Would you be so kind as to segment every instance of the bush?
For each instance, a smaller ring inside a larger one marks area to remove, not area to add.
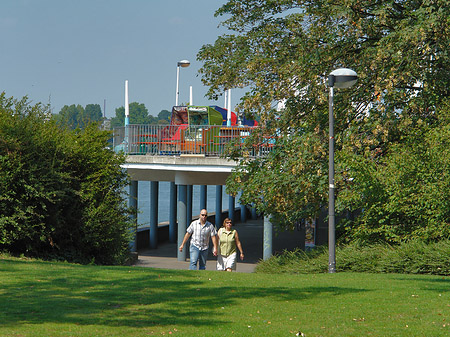
[[[354,153],[353,148],[349,147],[346,152],[337,152],[337,172],[345,172],[344,176],[338,173],[338,185],[337,209],[342,212],[349,210],[359,212],[353,220],[338,224],[338,239],[352,241],[356,240],[368,243],[383,242],[394,244],[416,239],[429,242],[450,238],[450,122],[450,104],[446,102],[429,114],[429,118],[415,120],[409,116],[403,115],[398,117],[400,140],[391,143],[385,142],[386,149],[376,148],[362,156]]]
[[[97,125],[92,124],[84,130],[73,131],[59,128],[50,118],[46,108],[40,105],[30,106],[25,98],[19,101],[7,97],[2,93],[0,97],[0,186],[0,250],[6,250],[12,253],[44,258],[54,258],[83,263],[90,262],[105,264],[121,263],[128,256],[129,230],[131,226],[127,206],[122,196],[123,189],[128,182],[126,173],[120,167],[125,157],[115,154],[106,148],[110,133],[98,130]]]
[[[387,244],[380,244],[364,246],[353,244],[342,246],[336,248],[336,268],[339,273],[348,271],[355,272],[384,273],[426,274],[441,275],[450,275],[450,240],[444,240],[434,243],[425,243],[421,241],[414,240],[395,246],[391,246]],[[309,252],[299,250],[293,251],[286,251],[265,261],[261,261],[257,266],[256,272],[267,273],[289,273],[293,274],[322,273],[328,272],[328,249],[324,247],[319,247]]]
[[[313,250],[306,252],[300,249],[292,251],[285,250],[281,254],[273,256],[269,259],[258,263],[256,267],[256,272],[276,274],[277,273],[292,273],[296,274],[321,273],[328,271],[328,252],[325,247],[321,246],[316,248]]]

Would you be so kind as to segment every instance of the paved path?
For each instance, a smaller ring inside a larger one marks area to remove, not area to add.
[[[262,259],[263,251],[263,246],[262,242],[263,234],[263,221],[259,219],[257,220],[249,220],[244,223],[237,223],[234,227],[238,232],[239,236],[244,252],[245,257],[243,261],[238,260],[236,272],[240,272],[249,273],[254,272],[257,262]],[[189,252],[185,253],[187,257],[186,261],[178,261],[177,256],[177,244],[173,243],[162,243],[155,249],[140,250],[138,254],[138,261],[133,265],[137,266],[170,269],[182,269],[187,270],[189,267]],[[216,258],[210,253],[207,261],[206,270],[216,270]],[[212,243],[209,244],[211,248]]]

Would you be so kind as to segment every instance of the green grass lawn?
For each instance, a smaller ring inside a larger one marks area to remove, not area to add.
[[[191,336],[294,336],[301,330],[307,337],[314,336],[450,336],[450,278],[441,276],[347,273],[299,275],[280,275],[233,273],[209,271],[178,271],[131,267],[103,267],[44,262],[3,257],[0,261],[0,336],[150,336],[154,335]]]

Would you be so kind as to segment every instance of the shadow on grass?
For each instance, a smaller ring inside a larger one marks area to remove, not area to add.
[[[420,289],[430,291],[434,291],[440,293],[444,293],[448,292],[449,287],[450,283],[450,277],[448,276],[422,274],[420,275],[407,275],[403,276],[397,273],[396,276],[391,278],[394,280],[401,281],[416,282]]]
[[[223,320],[223,314],[217,308],[231,306],[244,299],[269,299],[273,301],[302,300],[324,295],[340,295],[365,291],[361,289],[325,286],[299,287],[280,287],[257,285],[222,287],[209,279],[201,272],[160,270],[117,267],[104,267],[68,265],[60,264],[53,268],[51,263],[41,262],[1,261],[0,266],[2,285],[0,292],[0,319],[3,327],[11,327],[21,324],[41,324],[46,322],[60,324],[95,325],[137,327],[174,325],[183,326],[218,326],[229,322]]]

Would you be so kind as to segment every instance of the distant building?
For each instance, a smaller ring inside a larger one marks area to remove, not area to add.
[[[111,130],[111,119],[105,118],[102,123],[100,127],[102,131],[103,130]]]

